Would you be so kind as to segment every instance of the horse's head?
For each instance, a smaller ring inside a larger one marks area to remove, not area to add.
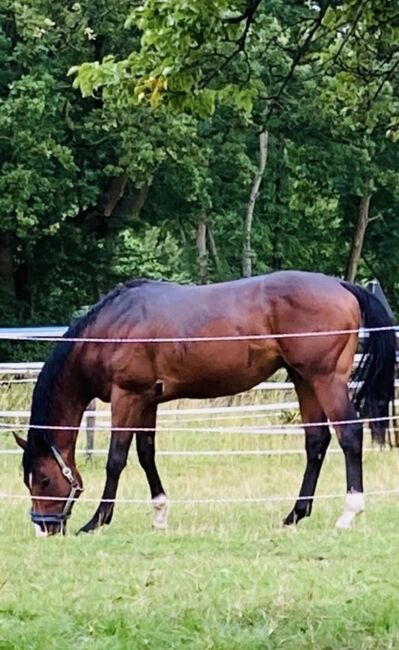
[[[23,458],[24,481],[32,496],[31,519],[35,526],[37,536],[46,536],[61,533],[65,534],[67,521],[71,513],[73,505],[83,489],[81,477],[74,463],[65,461],[62,454],[55,444],[47,443],[38,445],[34,435],[28,437],[28,442],[15,435],[17,443],[24,449]]]

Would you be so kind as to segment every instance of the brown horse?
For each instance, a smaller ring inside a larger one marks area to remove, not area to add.
[[[181,286],[169,283],[143,280],[133,281],[115,289],[69,329],[64,340],[56,344],[39,377],[33,395],[31,418],[27,441],[18,440],[25,449],[23,457],[24,479],[32,495],[32,519],[39,533],[50,534],[65,530],[66,521],[83,485],[75,463],[75,447],[78,427],[87,404],[95,397],[111,402],[112,430],[102,499],[93,517],[81,530],[87,532],[111,521],[120,473],[125,466],[131,441],[135,430],[138,457],[147,477],[155,510],[154,526],[166,526],[167,500],[155,463],[156,412],[158,404],[178,398],[210,398],[246,391],[282,367],[287,369],[295,385],[306,435],[307,464],[298,500],[285,520],[285,525],[294,524],[311,513],[313,498],[319,474],[330,440],[328,421],[333,422],[346,462],[347,494],[344,511],[336,525],[348,528],[356,514],[363,510],[362,449],[362,426],[355,415],[386,418],[394,392],[396,341],[387,312],[378,299],[359,287],[321,274],[291,271],[204,286]],[[351,403],[348,394],[348,384],[358,340],[357,332],[363,315],[364,327],[386,329],[371,332],[365,341],[363,357],[355,377],[358,387]],[[387,424],[385,420],[374,429],[375,437],[383,438]],[[304,332],[321,333],[335,330],[329,335],[301,336]],[[96,339],[136,339],[131,341],[104,342]]]

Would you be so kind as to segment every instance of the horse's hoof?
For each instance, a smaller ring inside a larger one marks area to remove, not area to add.
[[[342,516],[340,516],[336,522],[335,527],[338,530],[349,530],[353,528],[353,517],[352,519],[347,516],[345,512]]]
[[[284,528],[288,528],[295,527],[297,523],[298,519],[297,514],[293,511],[292,510],[287,517],[283,519],[282,524]]]
[[[349,492],[346,496],[345,502],[345,506],[343,514],[339,517],[336,523],[336,528],[341,529],[352,529],[352,524],[355,518],[365,510],[364,496],[362,492]]]
[[[99,525],[92,522],[89,522],[83,526],[77,531],[76,535],[78,535],[82,533],[88,534],[93,533],[99,528]]]
[[[167,528],[168,508],[168,502],[166,497],[164,494],[160,494],[152,500],[153,507],[154,511],[153,514],[152,526],[154,529],[158,529],[163,530]]]

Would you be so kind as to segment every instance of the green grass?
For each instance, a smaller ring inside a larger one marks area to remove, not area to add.
[[[367,512],[358,519],[355,530],[335,532],[334,523],[343,506],[342,499],[317,501],[313,515],[295,531],[282,529],[280,522],[291,506],[291,501],[248,505],[173,505],[168,532],[155,532],[150,529],[151,513],[147,505],[118,505],[111,525],[95,535],[75,537],[72,533],[89,518],[95,504],[77,503],[65,538],[35,539],[27,515],[28,501],[0,500],[0,649],[67,649],[235,650],[286,649],[355,650],[399,648],[399,498],[386,496],[367,499]],[[302,476],[304,459],[301,455],[285,457],[159,458],[159,469],[171,499],[213,497],[295,496]],[[159,449],[217,449],[303,446],[303,439],[287,437],[248,437],[167,433],[158,436]],[[398,488],[399,457],[395,451],[365,455],[365,480],[368,491]],[[342,455],[330,455],[323,470],[317,494],[344,493],[344,471]],[[121,481],[119,497],[147,498],[147,485],[133,453]],[[0,456],[0,491],[24,494],[19,457]],[[86,485],[85,497],[98,499],[103,485],[105,457],[79,463]],[[3,446],[11,446],[11,441],[3,438]]]

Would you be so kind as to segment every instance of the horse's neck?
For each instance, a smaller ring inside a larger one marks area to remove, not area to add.
[[[61,383],[53,397],[53,404],[50,418],[49,425],[53,427],[53,439],[56,446],[74,455],[77,436],[83,415],[89,401],[84,395],[84,391],[79,389],[79,384],[74,381],[72,377],[67,377]]]
[[[51,418],[52,433],[52,437],[54,444],[59,450],[63,452],[65,458],[69,460],[74,460],[77,437],[82,417],[86,406],[82,402],[78,404],[69,404],[62,409],[56,416]]]

